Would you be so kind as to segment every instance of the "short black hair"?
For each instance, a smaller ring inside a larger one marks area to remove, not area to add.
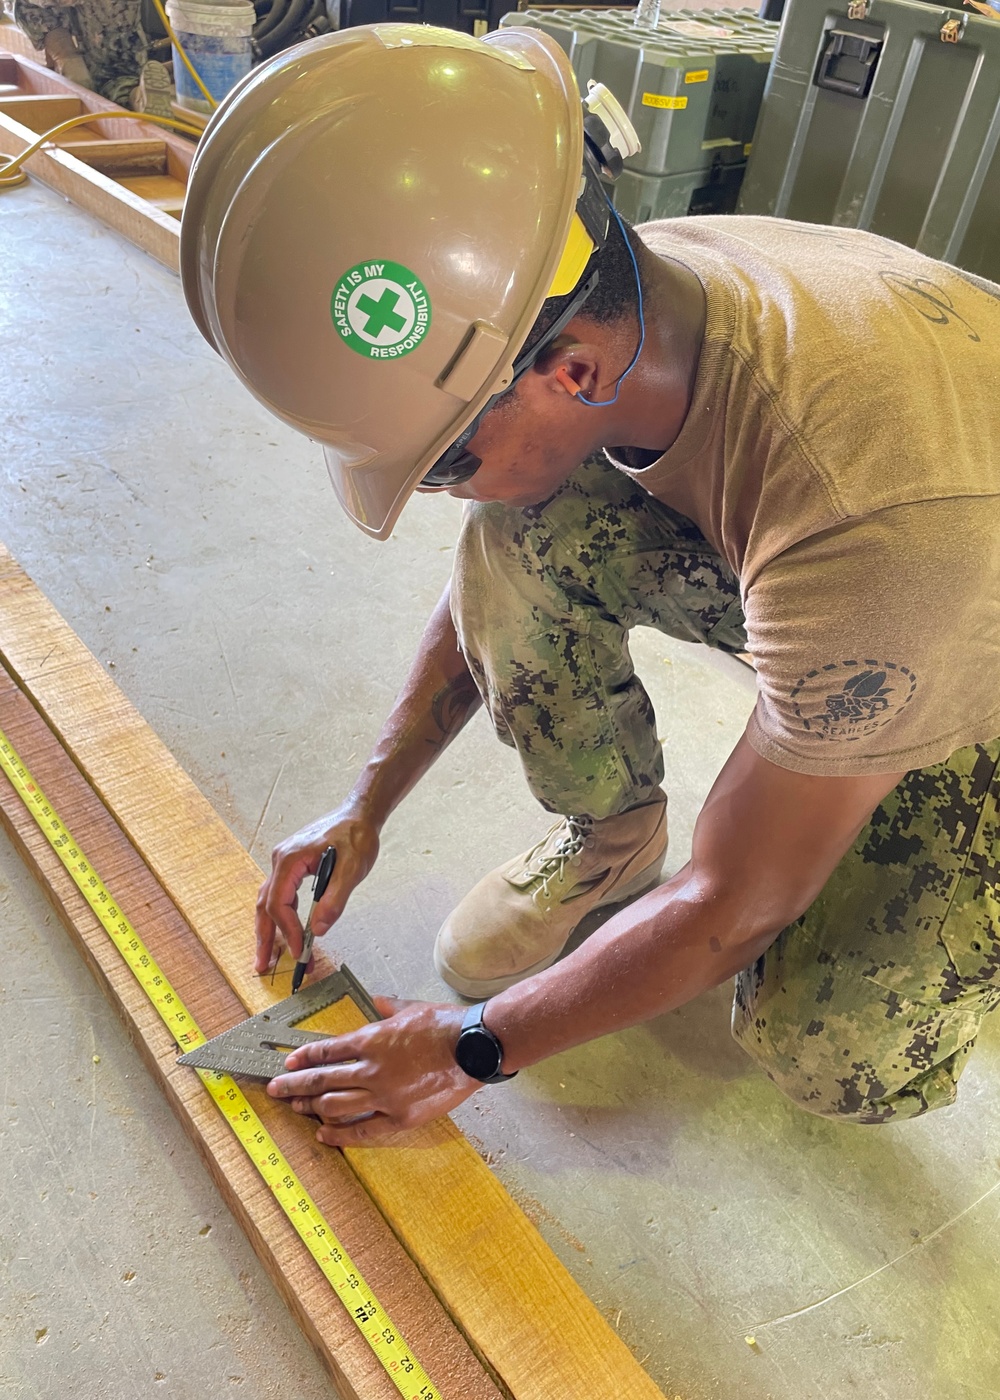
[[[640,251],[643,244],[629,223],[612,215],[605,244],[591,255],[580,281],[585,281],[596,270],[599,274],[598,284],[578,313],[580,317],[602,325],[610,325],[625,319],[636,319],[638,315],[638,301],[636,273],[638,267],[642,286]],[[568,305],[574,295],[572,291],[564,295],[546,299],[519,354],[523,354],[538,343]]]

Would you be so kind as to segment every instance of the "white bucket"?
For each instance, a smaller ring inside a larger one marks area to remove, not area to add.
[[[256,16],[252,0],[173,0],[167,0],[166,9],[172,26],[189,59],[216,102],[220,102],[234,85],[249,72],[252,64],[251,35]],[[211,109],[174,46],[173,53],[174,80],[178,104],[206,113]]]

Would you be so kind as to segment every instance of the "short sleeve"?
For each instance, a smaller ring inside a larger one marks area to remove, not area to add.
[[[907,771],[941,762],[959,747],[1000,737],[1000,497],[969,497],[898,506],[832,529],[802,541],[765,566],[745,596],[748,644],[758,672],[758,701],[746,732],[750,743],[765,758],[787,769],[824,776]]]

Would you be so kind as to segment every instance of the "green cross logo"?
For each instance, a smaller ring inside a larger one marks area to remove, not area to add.
[[[396,314],[394,308],[400,300],[400,294],[386,287],[377,302],[367,295],[361,296],[358,300],[358,309],[369,317],[364,328],[364,333],[376,339],[387,325],[394,330],[400,330],[406,325],[406,317]]]
[[[341,276],[331,296],[331,314],[334,326],[345,346],[369,359],[395,359],[410,353],[422,342],[431,324],[431,303],[426,288],[411,270],[400,264],[386,261],[358,263]]]

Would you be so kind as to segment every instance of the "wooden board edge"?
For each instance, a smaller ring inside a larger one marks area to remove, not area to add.
[[[381,1367],[345,1309],[326,1284],[272,1196],[247,1163],[243,1150],[207,1095],[188,1071],[176,1065],[177,1046],[14,789],[0,776],[0,824],[42,890],[67,934],[116,1014],[209,1173],[222,1198],[334,1384],[341,1400],[400,1400],[395,1385]],[[500,1393],[467,1351],[429,1289],[419,1315],[428,1319],[428,1331],[417,1334],[411,1318],[404,1334],[433,1376],[443,1372],[442,1392],[451,1400],[465,1400],[472,1391],[479,1400],[501,1400]],[[10,720],[21,709],[14,736],[22,760],[40,780],[37,746],[24,732],[31,726],[55,747],[57,742],[24,693],[14,690],[8,673],[0,666],[0,724],[11,738]],[[397,1247],[368,1201],[364,1235],[383,1236],[378,1248],[391,1254]],[[397,1255],[394,1282],[403,1264],[410,1296],[423,1287],[404,1254]],[[309,1290],[296,1287],[291,1277],[305,1268],[313,1278]],[[81,787],[86,783],[64,751],[60,756]],[[253,1189],[243,1195],[233,1186],[242,1176],[253,1181]],[[392,1293],[382,1288],[379,1297],[393,1317]],[[58,806],[57,791],[46,774],[45,793]],[[203,999],[211,993],[198,979]]]
[[[172,129],[145,120],[141,113],[134,113],[48,68],[33,55],[11,54],[20,76],[30,84],[32,94],[40,95],[68,95],[80,102],[83,110],[94,113],[94,125],[98,127],[103,135],[123,134],[138,139],[154,138],[163,141],[175,154],[188,173],[196,151],[195,141]],[[114,118],[113,123],[107,119],[102,123],[102,113]],[[0,52],[3,47],[3,31],[0,29]]]
[[[14,23],[0,16],[0,53],[8,53],[12,56],[19,57],[26,57],[34,61],[44,63],[45,56],[43,51],[36,49],[27,33]]]
[[[631,1400],[663,1400],[659,1390],[457,1128],[446,1118],[410,1136],[409,1146],[348,1150],[348,1160],[390,1225],[477,1354],[519,1400],[570,1400],[585,1385],[614,1376],[617,1393]],[[217,892],[224,916],[215,918],[205,946],[248,1011],[258,1011],[270,999],[259,980],[247,972],[248,954],[226,961],[227,941],[238,935],[242,949],[261,873],[163,744],[84,645],[10,555],[0,545],[0,653],[21,687],[29,694],[197,935],[200,911]],[[171,868],[164,833],[175,830],[181,814],[196,832],[205,857],[193,886],[190,860]],[[469,1236],[456,1239],[455,1198],[460,1198],[472,1217]],[[521,1280],[530,1276],[539,1286],[522,1294]],[[516,1354],[517,1341],[522,1340],[531,1365]],[[141,773],[141,801],[132,792]],[[545,1364],[564,1369],[541,1376]],[[84,716],[78,697],[90,695]]]
[[[326,1368],[342,1400],[368,1400],[368,1395],[356,1387],[351,1377],[355,1367],[324,1347],[313,1326],[313,1320],[286,1286],[281,1260],[267,1241],[268,1229],[259,1212],[231,1189],[229,1164],[238,1163],[242,1151],[232,1134],[211,1133],[216,1112],[206,1098],[197,1107],[178,1093],[170,1077],[162,1072],[162,1055],[157,1053],[156,1041],[169,1038],[138,985],[134,982],[81,895],[73,887],[33,821],[6,780],[0,778],[0,824],[46,896],[58,918],[100,988],[113,1007],[152,1078],[156,1082],[264,1268]],[[364,1342],[349,1335],[353,1328],[345,1316],[342,1345],[360,1358]],[[89,923],[93,937],[82,932]]]
[[[41,149],[27,160],[24,167],[29,173],[150,255],[174,273],[179,273],[180,223],[57,146]],[[0,138],[9,155],[18,155],[37,139],[37,134],[11,118],[0,113]]]
[[[180,222],[58,146],[44,147],[24,163],[26,171],[153,257],[175,274],[179,273]],[[0,113],[0,146],[7,155],[18,155],[37,140],[38,134],[6,114]],[[134,128],[144,137],[162,139],[168,133],[150,123],[117,122],[113,125]],[[29,60],[14,57],[19,66],[40,67]],[[109,103],[103,103],[99,110],[119,110]],[[86,92],[69,83],[75,94]]]

